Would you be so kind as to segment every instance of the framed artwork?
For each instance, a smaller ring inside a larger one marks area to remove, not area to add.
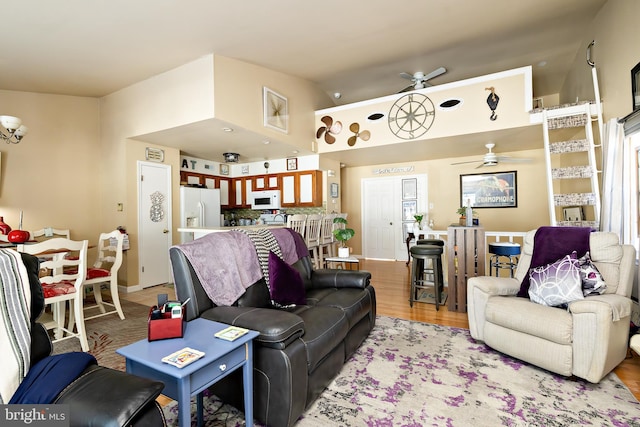
[[[406,240],[409,234],[414,232],[414,223],[412,222],[403,222],[402,227],[403,227],[402,242],[406,242]]]
[[[296,158],[288,158],[286,159],[287,165],[287,170],[297,170],[298,168],[298,159]]]
[[[263,102],[264,122],[264,126],[270,128],[286,133],[288,132],[288,102],[287,98],[266,87],[263,87]]]
[[[473,208],[500,208],[517,207],[517,171],[509,171],[507,172],[491,173],[460,175],[460,206],[467,206],[469,200]]]
[[[640,109],[640,62],[631,70],[632,89],[633,111]]]
[[[247,164],[243,165],[242,165],[241,169],[241,173],[244,174],[249,174],[249,165]]]
[[[417,199],[417,179],[413,178],[414,179],[402,179],[402,199]]]
[[[403,221],[415,221],[414,215],[416,214],[417,210],[417,200],[410,200],[408,201],[403,201],[402,203]]]
[[[337,183],[331,183],[330,188],[330,196],[333,198],[338,198],[339,196],[339,184]]]
[[[220,174],[223,175],[229,175],[229,166],[230,165],[222,163],[224,164],[220,164]]]

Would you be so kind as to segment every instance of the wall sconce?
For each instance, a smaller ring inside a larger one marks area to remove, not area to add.
[[[0,118],[0,123],[5,130],[0,129],[0,138],[7,143],[12,143],[16,144],[19,143],[28,130],[27,126],[22,125],[22,122],[20,118],[12,116],[2,115]]]

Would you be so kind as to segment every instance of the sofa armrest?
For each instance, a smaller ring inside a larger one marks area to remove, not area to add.
[[[357,288],[364,289],[370,284],[371,276],[370,272],[361,270],[357,271],[337,269],[321,269],[317,270],[314,270],[311,275],[312,288]]]
[[[257,331],[261,334],[254,340],[263,346],[280,349],[286,348],[290,343],[304,334],[305,329],[303,320],[295,314],[289,312],[276,309],[259,308],[251,307],[222,306],[215,307],[203,313],[202,317],[211,320],[231,325],[253,330]]]
[[[573,321],[573,374],[594,383],[598,382],[626,358],[629,334],[629,319],[631,311],[631,300],[621,295],[613,294],[591,296],[570,303],[569,308]]]
[[[508,278],[488,276],[470,277],[467,282],[467,307],[470,333],[473,338],[477,340],[484,340],[485,309],[489,298],[493,296],[502,296],[517,295],[520,287],[520,282],[514,278]]]
[[[53,403],[70,405],[70,426],[82,425],[89,426],[119,427],[132,424],[133,420],[143,412],[155,408],[155,400],[160,394],[164,387],[162,382],[154,381],[137,376],[103,367],[93,365],[88,368],[59,395]],[[108,394],[108,399],[100,397]]]

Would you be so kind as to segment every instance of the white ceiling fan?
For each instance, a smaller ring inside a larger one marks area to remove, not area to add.
[[[399,92],[400,93],[412,90],[423,89],[423,88],[433,86],[427,81],[443,74],[447,71],[445,67],[440,67],[435,70],[425,75],[423,72],[419,71],[414,73],[413,75],[405,72],[400,73],[401,77],[412,81],[412,85],[408,86]]]
[[[531,159],[527,158],[520,158],[508,156],[499,156],[491,150],[495,147],[495,143],[489,143],[484,146],[489,150],[482,159],[469,161],[452,163],[452,165],[466,164],[471,163],[480,163],[476,168],[495,166],[500,162],[518,163],[518,162],[522,163],[531,162]]]

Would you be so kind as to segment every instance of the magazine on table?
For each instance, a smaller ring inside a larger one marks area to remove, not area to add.
[[[205,353],[188,347],[186,347],[171,354],[161,359],[164,362],[170,364],[179,368],[181,368],[199,359],[205,355]]]
[[[247,329],[234,326],[230,326],[226,328],[216,333],[215,332],[215,337],[229,341],[233,341],[250,331]]]

